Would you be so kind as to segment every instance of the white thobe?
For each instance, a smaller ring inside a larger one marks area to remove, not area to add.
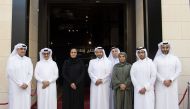
[[[98,59],[98,58],[90,61],[89,64],[88,72],[91,79],[90,94],[90,109],[109,109],[109,97],[110,87],[109,89],[110,83],[111,66],[111,62],[108,60],[102,59],[104,58]],[[102,79],[103,81],[103,83],[97,86],[95,84],[98,79]]]
[[[110,101],[109,105],[109,109],[114,109],[114,91],[110,85],[110,94],[109,103]],[[110,59],[108,58],[111,62],[112,66],[112,70],[114,66],[114,65],[118,63],[119,63],[119,59],[117,58]],[[112,72],[110,77],[111,78],[112,78]],[[110,80],[111,80],[112,79],[110,79]]]
[[[178,102],[178,91],[177,78],[179,75],[181,71],[181,64],[178,58],[175,56],[169,54],[167,55],[161,55],[155,58],[154,62],[157,70],[157,78],[155,86],[156,100],[156,109],[179,109]],[[166,87],[163,83],[164,80],[172,80],[172,83],[170,87]]]
[[[113,58],[115,59],[110,60],[112,65],[112,68],[115,64],[119,63],[119,59],[117,58]],[[109,59],[109,58],[108,57],[108,59]]]
[[[154,98],[154,85],[156,78],[156,70],[154,65],[152,61],[153,60],[147,59],[143,59],[145,60],[139,60],[133,64],[130,73],[132,82],[134,86],[134,109],[154,109],[154,103],[155,105]],[[147,89],[146,90],[145,94],[140,94],[139,91],[143,88]]]
[[[26,57],[27,56],[21,57],[18,55],[14,55],[16,56],[11,56],[8,61],[7,68],[7,74],[9,82],[9,106],[8,104],[9,109],[30,109],[31,107],[31,86],[30,81],[31,83],[33,72],[33,66],[30,58]],[[24,83],[28,85],[29,86],[25,89],[22,89],[20,86],[24,84]]]
[[[54,61],[50,60],[46,61],[47,60],[41,60],[43,61],[39,61],[36,65],[35,72],[35,77],[37,80],[37,89],[38,101],[37,105],[38,103],[38,109],[57,109],[57,96],[56,81],[58,77],[58,69],[57,65]],[[42,89],[43,84],[41,83],[44,81],[48,81],[50,82],[49,86],[44,89]]]

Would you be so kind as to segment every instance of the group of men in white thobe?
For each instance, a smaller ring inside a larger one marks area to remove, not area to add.
[[[158,51],[153,61],[148,58],[148,54],[145,48],[141,47],[137,48],[136,53],[137,60],[132,66],[130,72],[132,82],[134,86],[134,109],[179,109],[178,102],[178,94],[177,79],[181,71],[181,64],[178,58],[171,53],[171,46],[169,42],[161,42],[158,46]],[[112,48],[109,56],[107,59],[104,49],[101,47],[96,47],[95,50],[96,59],[90,60],[88,70],[89,75],[91,80],[90,93],[90,109],[114,109],[113,96],[113,91],[110,87],[111,78],[112,74],[112,69],[115,64],[119,63],[118,56],[120,50],[117,48]],[[9,109],[30,109],[31,103],[31,87],[30,83],[32,79],[33,73],[33,66],[30,58],[25,56],[27,48],[25,44],[18,43],[15,47],[8,60],[7,69],[9,84]],[[34,75],[37,81],[38,108],[39,109],[57,109],[57,102],[56,80],[58,77],[58,69],[56,63],[52,59],[52,50],[48,48],[45,48],[40,51],[40,61],[36,63],[36,67],[34,71]]]
[[[18,43],[14,48],[8,60],[7,67],[7,74],[9,82],[9,103],[8,108],[11,109],[30,109],[31,107],[31,83],[30,85],[33,75],[33,66],[32,62],[30,58],[25,56],[27,48],[26,44]],[[51,49],[47,48],[45,48],[40,51],[40,60],[37,64],[34,72],[37,83],[38,109],[57,109],[57,95],[56,84],[56,80],[58,77],[58,68],[56,64],[52,59],[52,53]]]
[[[178,58],[171,53],[171,46],[169,42],[162,42],[158,44],[158,48],[159,48],[153,62],[152,60],[148,58],[148,56],[147,52],[145,48],[141,47],[136,50],[137,61],[132,65],[131,72],[130,71],[131,75],[132,82],[134,86],[134,109],[179,109],[178,102],[178,95],[177,78],[179,75],[181,71],[181,64]]]
[[[181,71],[181,64],[178,58],[171,53],[171,44],[168,42],[161,42],[158,46],[158,51],[153,62],[149,57],[148,59],[148,54],[146,48],[142,47],[137,48],[136,53],[137,60],[132,66],[130,72],[132,82],[134,86],[134,109],[179,109],[178,102],[178,94],[177,79]],[[119,63],[117,55],[113,55],[115,51],[117,54],[120,52],[118,48],[113,48],[108,59],[107,58],[104,49],[101,47],[97,47],[95,50],[95,54],[97,58],[90,61],[88,71],[91,79],[90,100],[90,109],[114,109],[113,96],[113,90],[109,88],[109,84],[112,73],[112,69],[115,64]]]

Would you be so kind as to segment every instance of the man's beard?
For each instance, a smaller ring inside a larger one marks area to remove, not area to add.
[[[163,51],[163,54],[166,55],[170,52],[168,51]]]
[[[96,56],[100,59],[104,56]]]

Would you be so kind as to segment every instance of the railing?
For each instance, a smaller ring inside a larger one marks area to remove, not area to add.
[[[0,103],[0,105],[7,105],[9,103]]]
[[[180,101],[179,100],[179,105],[181,105],[181,104],[184,100],[187,94],[187,109],[190,109],[190,102],[189,104],[190,100],[190,82],[187,83],[187,88],[186,88],[184,93]]]
[[[187,105],[187,109],[190,109],[190,82],[188,82],[188,88],[187,86],[188,92],[188,98]]]

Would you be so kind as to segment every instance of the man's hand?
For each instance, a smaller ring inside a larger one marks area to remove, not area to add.
[[[120,84],[120,90],[125,90],[127,87],[125,84]]]
[[[22,89],[26,89],[28,86],[28,85],[24,83],[20,86]]]
[[[50,81],[43,81],[42,84],[43,84],[42,89],[44,89],[48,87],[50,83],[48,82]]]
[[[164,80],[164,83],[163,83],[166,87],[170,87],[172,82],[171,80]]]
[[[146,91],[145,87],[143,88],[138,92],[143,95],[143,93],[144,95]]]
[[[102,79],[98,79],[95,84],[97,86],[103,83]]]
[[[78,89],[77,88],[75,84],[76,83],[71,83],[70,87],[74,90]]]

